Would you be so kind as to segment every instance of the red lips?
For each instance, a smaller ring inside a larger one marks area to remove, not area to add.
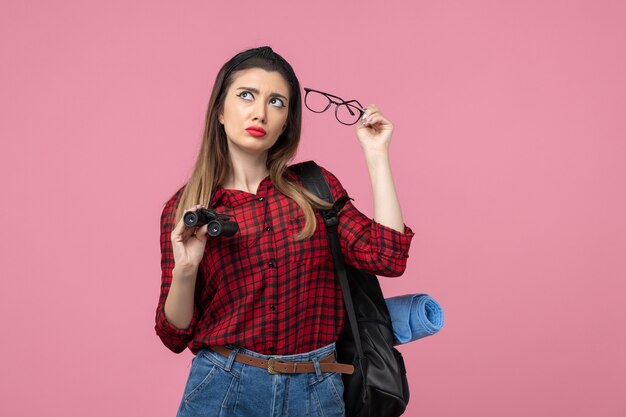
[[[266,134],[266,132],[263,128],[254,126],[252,126],[248,128],[247,127],[246,131],[253,136],[258,137],[262,136]]]

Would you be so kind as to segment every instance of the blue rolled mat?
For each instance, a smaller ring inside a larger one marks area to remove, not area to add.
[[[407,343],[437,333],[442,327],[444,323],[444,316],[442,308],[433,298],[426,294],[409,294],[385,299],[391,318],[395,341],[395,345]]]

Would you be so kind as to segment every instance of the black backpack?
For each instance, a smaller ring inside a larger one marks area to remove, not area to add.
[[[394,348],[394,339],[390,316],[377,277],[373,275],[346,265],[340,250],[337,228],[338,222],[337,214],[350,198],[344,196],[335,202],[328,184],[317,164],[313,161],[307,161],[292,166],[305,187],[320,198],[334,205],[332,209],[320,211],[325,221],[334,262],[336,275],[342,288],[349,325],[345,326],[336,344],[338,362],[353,364],[355,368],[354,374],[343,374],[344,390],[344,399],[347,417],[396,417],[401,415],[405,410],[409,400],[409,389],[404,362],[400,352]]]

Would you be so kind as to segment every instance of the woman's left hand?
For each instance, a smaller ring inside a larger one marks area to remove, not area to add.
[[[367,152],[376,152],[387,151],[390,143],[393,130],[394,127],[390,121],[384,117],[378,108],[373,104],[365,107],[366,119],[358,121],[355,128],[356,134],[364,151]]]

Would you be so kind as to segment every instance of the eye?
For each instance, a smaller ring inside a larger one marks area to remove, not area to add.
[[[243,99],[249,101],[253,99],[252,93],[244,90],[239,94],[236,95]]]
[[[276,105],[276,107],[286,107],[282,99],[275,97],[273,98],[271,98],[270,101],[271,104]]]

